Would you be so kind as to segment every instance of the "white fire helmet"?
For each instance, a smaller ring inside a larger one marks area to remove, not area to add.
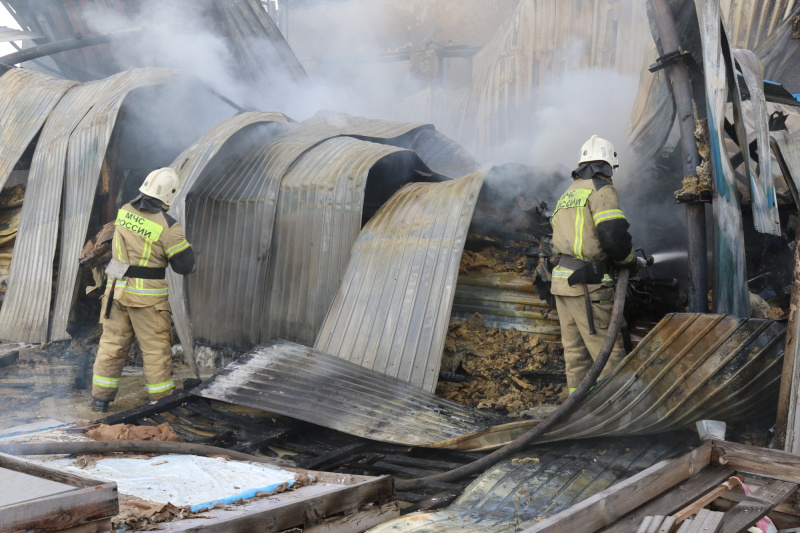
[[[168,206],[170,206],[178,192],[180,184],[177,173],[171,168],[166,167],[152,171],[148,175],[139,189],[141,193],[158,199]]]
[[[590,139],[584,143],[582,147],[578,164],[580,165],[586,162],[593,161],[607,161],[614,169],[619,166],[617,155],[611,142],[593,134]]]

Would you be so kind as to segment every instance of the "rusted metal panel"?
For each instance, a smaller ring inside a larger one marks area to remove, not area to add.
[[[392,146],[363,141],[350,137],[335,137],[318,144],[299,157],[282,178],[272,239],[272,252],[267,280],[268,305],[265,311],[260,334],[262,340],[280,338],[311,346],[314,341],[346,267],[351,248],[361,228],[368,177],[375,185],[379,184],[381,197],[390,195],[407,182],[418,178],[417,173],[431,172],[413,152]]]
[[[800,4],[797,0],[772,0],[768,2],[752,2],[748,0],[721,0],[721,10],[725,17],[726,25],[729,30],[729,38],[733,45],[742,48],[753,49],[757,46],[780,26]]]
[[[64,190],[64,220],[62,242],[61,274],[59,291],[60,305],[55,309],[62,314],[53,318],[59,330],[54,333],[57,339],[69,338],[65,330],[74,291],[78,255],[85,238],[97,180],[118,109],[127,93],[137,86],[159,83],[172,74],[165,70],[135,69],[106,79],[79,85],[69,90],[51,113],[43,129],[33,157],[11,268],[8,291],[0,315],[0,337],[21,342],[44,342],[49,339],[50,311],[53,277],[53,263],[59,232],[59,214]],[[68,185],[64,189],[65,173]]]
[[[287,80],[298,82],[307,80],[307,75],[275,24],[269,17],[258,0],[231,0],[223,2],[204,0],[183,3],[148,17],[144,13],[150,13],[160,3],[143,0],[75,0],[67,2],[59,0],[2,0],[3,4],[10,7],[20,25],[43,35],[51,42],[79,35],[91,35],[120,29],[118,24],[126,24],[130,27],[148,26],[158,19],[173,17],[167,24],[173,24],[179,16],[174,10],[180,9],[186,20],[192,22],[196,28],[194,33],[204,33],[210,39],[222,40],[229,53],[224,58],[230,71],[239,79],[255,87],[273,87]],[[181,68],[181,64],[164,64],[170,59],[162,54],[150,63],[143,63],[143,55],[135,55],[112,44],[105,44],[55,54],[52,58],[68,78],[84,81],[110,75],[139,66],[165,66]],[[188,42],[187,49],[191,49],[193,40],[177,31],[169,34],[162,43],[180,38]],[[262,46],[253,46],[261,40]],[[158,42],[158,30],[154,41]]]
[[[691,427],[697,420],[708,419],[736,422],[766,416],[774,409],[781,372],[786,326],[775,321],[760,319],[742,319],[725,315],[697,314],[672,314],[663,319],[639,344],[614,371],[594,388],[581,406],[542,438],[541,442],[578,438],[654,434]],[[435,446],[469,450],[497,448],[530,429],[532,422],[520,422],[494,428],[483,434],[461,437]]]
[[[487,327],[513,328],[537,335],[543,340],[552,341],[560,341],[560,326],[556,309],[550,309],[546,302],[540,299],[533,286],[530,279],[511,273],[481,274],[459,275],[457,282],[452,314],[452,318],[463,320],[475,313],[480,313]]]
[[[13,168],[44,123],[50,112],[68,89],[76,84],[76,82],[61,80],[33,71],[18,69],[13,69],[0,76],[0,189],[4,186]]]
[[[0,42],[5,42],[21,40],[27,40],[43,38],[43,35],[32,32],[24,31],[4,26],[0,26]]]
[[[400,190],[365,226],[354,245],[346,271],[315,343],[317,349],[408,382],[430,392],[435,390],[453,297],[460,257],[476,200],[486,172],[481,172],[442,183],[410,184]]]
[[[432,512],[416,512],[395,519],[370,530],[375,533],[402,532],[406,533],[487,532],[520,531],[535,524],[628,478],[680,452],[682,444],[677,439],[653,438],[624,438],[620,439],[598,439],[564,444],[535,446],[491,468],[474,481],[454,503],[444,510]]]
[[[120,108],[129,92],[139,88],[167,83],[176,73],[172,69],[137,68],[120,74],[113,86],[89,111],[70,135],[67,155],[64,193],[62,199],[63,212],[61,228],[61,238],[58,282],[49,337],[50,341],[68,339],[67,323],[77,288],[76,281],[79,266],[76,260],[85,242],[95,193],[105,155]]]
[[[189,241],[193,243],[195,234],[187,224],[186,215],[186,197],[203,174],[210,163],[229,141],[234,142],[238,138],[255,138],[265,140],[276,133],[276,126],[289,123],[287,117],[281,113],[267,112],[246,112],[237,115],[218,124],[176,158],[172,165],[178,174],[181,181],[181,188],[170,209],[170,214],[180,222]],[[173,320],[188,360],[193,362],[193,344],[194,335],[190,318],[185,280],[168,269],[167,278],[170,289],[169,299],[173,314]],[[257,126],[263,129],[258,131]]]
[[[274,412],[373,440],[413,445],[423,445],[490,426],[504,421],[504,417],[474,410],[425,392],[399,380],[307,347],[284,341],[272,341],[255,348],[221,371],[198,390],[200,396]]]

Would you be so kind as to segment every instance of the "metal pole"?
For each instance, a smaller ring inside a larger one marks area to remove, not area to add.
[[[105,34],[82,36],[74,38],[66,39],[28,48],[5,56],[0,57],[0,73],[10,69],[12,65],[54,54],[70,50],[140,36],[142,29],[137,27]]]
[[[707,269],[707,239],[705,225],[705,208],[703,203],[686,203],[687,212],[689,277],[690,282],[689,293],[689,311],[702,313],[707,311],[708,274]],[[696,127],[693,106],[693,97],[688,67],[681,58],[672,62],[665,68],[669,73],[681,136],[684,176],[696,175],[696,169],[701,162],[695,139],[695,131]],[[649,0],[653,19],[657,28],[661,44],[660,52],[663,56],[671,52],[680,52],[680,41],[674,19],[667,0]]]

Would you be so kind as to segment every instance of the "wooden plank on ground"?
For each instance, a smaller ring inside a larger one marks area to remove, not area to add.
[[[722,525],[722,521],[725,514],[721,512],[713,511],[706,509],[701,509],[692,522],[691,526],[687,531],[687,533],[718,533]]]
[[[771,480],[766,483],[756,492],[748,496],[726,513],[722,522],[721,533],[736,533],[743,531],[752,526],[776,506],[794,493],[798,489],[798,484],[779,480]]]
[[[784,451],[762,448],[724,441],[712,440],[712,462],[716,465],[762,476],[795,483],[800,483],[800,456]]]
[[[687,479],[695,475],[709,464],[711,457],[711,442],[705,442],[697,448],[679,457],[662,461],[632,477],[613,486],[527,529],[522,533],[592,533],[615,522],[626,514]]]
[[[21,347],[25,346],[25,344],[19,343],[0,343],[0,368],[15,364],[19,358],[19,351]]]
[[[734,470],[712,466],[708,466],[695,475],[661,494],[644,505],[627,514],[613,524],[600,530],[601,533],[627,533],[635,529],[636,525],[640,523],[645,516],[651,515],[670,515],[682,508],[688,503],[694,501],[714,488],[734,474]]]

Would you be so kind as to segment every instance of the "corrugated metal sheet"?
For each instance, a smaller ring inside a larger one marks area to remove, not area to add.
[[[486,172],[477,173],[443,183],[406,185],[365,226],[354,245],[346,271],[315,344],[315,348],[408,382],[430,392],[435,390],[453,297],[460,257],[476,200]]]
[[[184,313],[176,297],[171,298],[177,311],[174,317],[182,342],[191,350],[192,338],[202,343],[245,350],[270,338],[288,338],[310,343],[314,339],[337,284],[365,210],[368,216],[398,188],[409,181],[428,181],[445,179],[429,169],[413,152],[397,148],[406,145],[435,146],[435,160],[444,165],[447,154],[461,154],[442,136],[419,138],[419,132],[432,130],[432,125],[375,120],[335,113],[320,113],[312,119],[287,127],[285,131],[268,139],[234,163],[209,158],[200,178],[184,186],[186,227],[190,229],[187,236],[201,254],[196,274],[188,277],[187,292],[192,312]],[[306,264],[297,258],[318,258]]]
[[[663,148],[672,130],[675,119],[676,109],[666,70],[662,69],[652,73],[643,69],[637,94],[631,114],[629,136],[630,145],[642,161],[653,161]],[[659,55],[654,43],[649,48],[646,57],[645,63],[649,65],[655,63]]]
[[[305,81],[307,77],[304,70],[274,23],[266,13],[258,0],[230,0],[223,2],[211,0],[196,0],[181,3],[171,8],[186,10],[186,20],[199,20],[214,21],[201,30],[224,40],[229,53],[228,68],[236,77],[255,86],[275,87],[287,81]],[[2,0],[3,4],[10,7],[20,25],[45,36],[50,42],[82,35],[89,35],[117,30],[120,19],[129,19],[130,28],[158,22],[148,19],[143,21],[141,13],[152,12],[159,3],[146,0],[75,0],[68,2],[57,0]],[[68,78],[85,81],[140,66],[165,66],[181,68],[181,64],[165,64],[171,55],[152,53],[149,58],[123,53],[113,43],[68,51],[52,56],[55,62]],[[176,39],[180,32],[171,32],[171,36]],[[152,63],[142,64],[148,58]]]
[[[238,139],[247,139],[254,138],[266,140],[277,132],[269,124],[288,124],[288,118],[281,113],[267,112],[245,112],[237,115],[217,125],[175,159],[172,165],[181,180],[181,189],[170,210],[170,214],[180,222],[190,243],[195,236],[186,219],[186,197],[203,174],[210,163],[230,140],[233,144]],[[186,279],[168,269],[167,278],[170,288],[169,298],[173,314],[173,321],[184,348],[190,355],[189,360],[192,361],[194,332],[192,328],[187,298]],[[256,125],[268,125],[266,131],[254,131]]]
[[[734,46],[751,50],[756,48],[790,16],[792,11],[797,9],[799,4],[797,0],[771,0],[767,2],[754,2],[750,0],[721,0],[721,8],[725,18],[729,40]]]
[[[702,39],[703,66],[706,95],[706,112],[708,119],[709,143],[713,173],[714,195],[713,207],[715,231],[715,240],[714,312],[728,313],[743,317],[749,316],[749,307],[742,219],[737,193],[735,172],[727,155],[724,139],[724,126],[726,105],[728,98],[726,71],[730,73],[731,67],[723,56],[722,47],[728,45],[721,27],[719,0],[695,0]]]
[[[4,186],[12,170],[30,143],[41,128],[49,114],[67,90],[77,82],[61,80],[34,71],[13,69],[0,76],[0,189]]]
[[[792,38],[792,24],[795,16],[800,16],[800,3],[795,1],[792,9],[780,24],[754,47],[743,47],[753,49],[762,61],[764,65],[766,79],[779,82],[785,85],[788,90],[793,93],[800,92],[800,68],[798,68],[798,56],[796,52],[800,45],[800,41]]]
[[[105,155],[120,108],[129,92],[139,88],[166,83],[176,72],[170,69],[138,68],[120,74],[118,80],[110,91],[94,105],[70,135],[67,155],[65,188],[62,200],[63,209],[58,282],[49,341],[68,339],[67,323],[77,288],[75,283],[79,266],[76,260],[85,242],[94,198]]]
[[[567,439],[660,433],[691,427],[695,421],[705,419],[722,420],[730,423],[764,416],[773,411],[778,392],[786,331],[785,325],[771,320],[738,318],[724,315],[696,314],[672,314],[663,319],[609,376],[595,387],[581,406],[542,438],[542,442]],[[460,449],[488,449],[502,445],[530,429],[532,422],[521,422],[499,427],[481,435],[468,436],[437,444],[441,447],[456,447]]]
[[[44,342],[48,340],[54,257],[59,233],[59,219],[67,162],[67,151],[70,146],[68,187],[64,201],[66,225],[62,242],[62,273],[69,274],[70,278],[62,278],[62,316],[57,317],[59,327],[58,338],[67,338],[65,327],[75,288],[78,255],[86,236],[89,214],[106,147],[118,109],[127,92],[138,86],[158,83],[169,76],[168,71],[137,69],[102,80],[79,85],[69,90],[50,114],[40,136],[32,161],[10,275],[8,291],[0,313],[0,338],[26,342]]]
[[[369,175],[375,184],[380,184],[380,197],[389,196],[420,172],[430,171],[414,153],[400,148],[363,141],[348,137],[337,137],[325,141],[305,152],[284,175],[281,185],[272,241],[272,253],[267,280],[268,305],[263,316],[260,340],[279,338],[309,345],[313,344],[348,262],[351,247],[360,231]]]
[[[740,98],[734,101],[734,107],[739,109],[740,120],[744,137],[739,140],[740,143],[749,145],[751,137],[755,136],[758,154],[769,154],[769,133],[768,120],[769,116],[764,91],[763,68],[758,58],[749,50],[732,48],[733,58],[742,74],[750,95],[750,105],[745,106]],[[771,157],[761,157],[755,170],[750,163],[749,150],[743,150],[744,163],[748,166],[753,214],[755,228],[758,232],[781,236],[781,228],[771,164]],[[754,125],[754,132],[747,132],[748,125]]]
[[[644,2],[619,2],[612,0],[581,0],[570,2],[559,0],[523,0],[504,28],[473,58],[473,83],[466,105],[458,107],[452,126],[446,128],[480,157],[491,154],[492,148],[510,140],[530,138],[535,112],[542,108],[543,86],[571,71],[578,71],[590,68],[606,69],[627,74],[641,72],[644,52],[651,41]]]
[[[452,315],[454,319],[463,320],[475,313],[480,313],[487,327],[491,327],[508,329],[512,328],[537,335],[543,340],[552,341],[560,341],[560,326],[556,309],[550,309],[546,302],[540,299],[533,286],[531,279],[511,273],[499,274],[475,274],[458,276]]]
[[[452,437],[502,422],[504,417],[474,410],[424,392],[406,383],[310,348],[285,341],[273,341],[257,347],[229,365],[205,384],[197,393],[201,396],[277,413],[374,440],[412,445],[423,445],[440,440],[442,436]]]
[[[481,532],[485,533],[521,531],[536,524],[539,520],[556,514],[662,461],[684,451],[685,443],[678,439],[661,436],[657,438],[598,439],[565,444],[536,446],[491,468],[474,481],[447,509],[433,512],[415,512],[384,523],[369,530],[374,533],[404,532],[409,533]]]
[[[0,26],[0,42],[5,42],[21,40],[27,40],[43,38],[43,35],[32,32],[23,31],[5,26]]]

